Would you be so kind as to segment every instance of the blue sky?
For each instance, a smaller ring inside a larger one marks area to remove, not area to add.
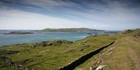
[[[109,30],[118,30],[131,29],[140,28],[140,1],[138,0],[0,0],[0,29],[27,29],[27,30],[31,29],[36,30],[36,29],[53,28],[80,28],[80,27],[96,29]]]

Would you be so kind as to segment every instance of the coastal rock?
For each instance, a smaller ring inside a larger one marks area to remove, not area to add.
[[[51,41],[43,41],[39,43],[32,43],[31,49],[32,48],[36,48],[38,46],[42,47],[49,46],[59,46],[63,44],[69,44],[73,43],[73,41],[61,40],[55,40]]]
[[[19,51],[11,50],[0,50],[0,53],[7,54],[14,54],[19,53]]]
[[[52,41],[44,41],[40,43],[41,48],[42,47],[49,46],[59,46],[63,44],[69,44],[74,43],[72,41],[62,40],[56,40]]]

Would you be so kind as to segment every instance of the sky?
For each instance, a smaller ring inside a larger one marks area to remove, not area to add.
[[[140,0],[0,0],[0,30],[8,30],[12,29],[17,30],[23,30],[21,29],[28,30],[35,30],[47,28],[89,28],[93,29],[110,30],[120,30],[131,29],[140,28]]]

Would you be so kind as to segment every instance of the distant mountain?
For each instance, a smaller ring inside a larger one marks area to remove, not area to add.
[[[50,32],[87,32],[100,31],[105,31],[103,30],[99,30],[86,28],[61,28],[57,29],[47,28],[39,31]]]

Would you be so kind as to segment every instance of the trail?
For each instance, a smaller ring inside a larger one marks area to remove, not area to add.
[[[139,58],[135,52],[132,48],[128,48],[129,56],[131,58],[135,65],[136,70],[140,70],[140,62]]]

